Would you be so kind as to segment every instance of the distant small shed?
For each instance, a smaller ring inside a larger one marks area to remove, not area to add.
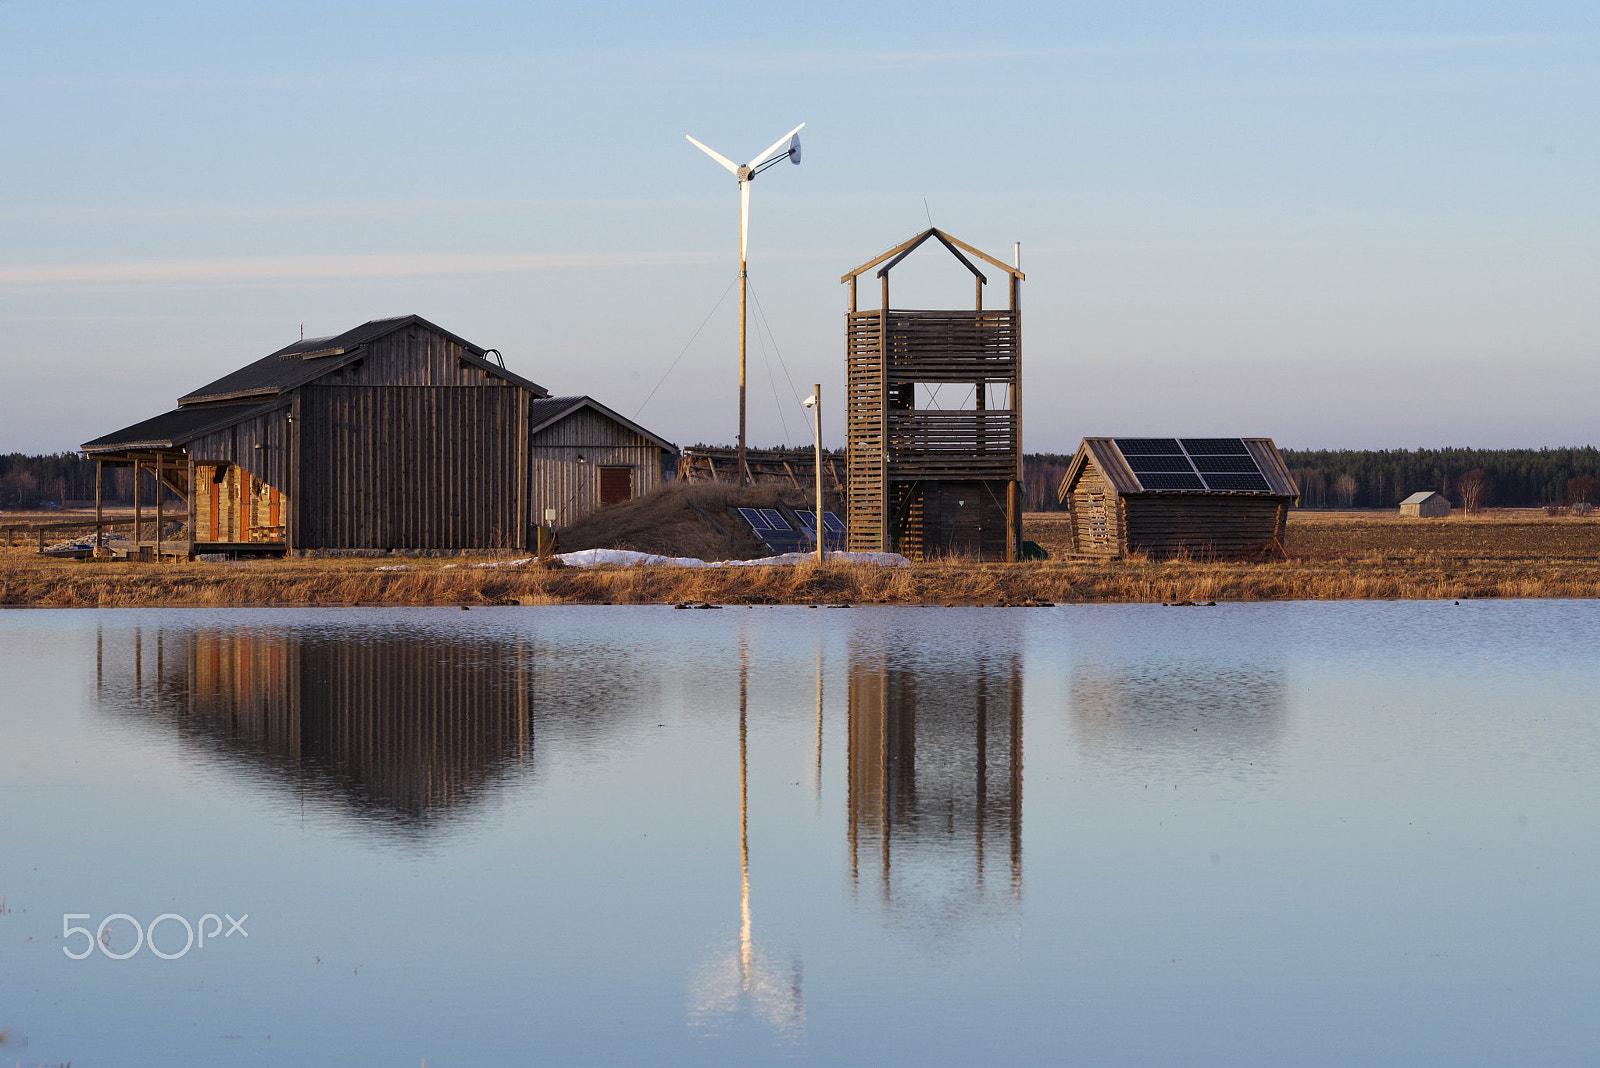
[[[1444,495],[1436,491],[1420,491],[1412,494],[1402,501],[1399,507],[1400,515],[1404,517],[1447,517],[1451,511],[1451,504]]]
[[[1084,438],[1058,488],[1058,499],[1070,509],[1070,544],[1075,553],[1112,557],[1134,552],[1159,557],[1186,555],[1204,559],[1250,559],[1283,553],[1287,512],[1299,492],[1275,444],[1268,438]]]

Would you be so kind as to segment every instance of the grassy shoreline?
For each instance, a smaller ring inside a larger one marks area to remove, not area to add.
[[[675,604],[985,604],[1221,601],[1600,597],[1600,522],[1507,511],[1479,517],[1403,522],[1386,513],[1296,513],[1291,516],[1288,560],[1254,564],[1234,563],[1063,560],[1064,518],[1053,514],[1029,514],[1025,533],[1059,556],[1055,560],[1024,564],[932,563],[897,569],[839,565],[718,569],[614,568],[546,570],[538,567],[473,568],[482,558],[404,558],[411,571],[377,571],[396,558],[348,558],[195,564],[70,561],[39,557],[23,547],[0,549],[0,607],[97,607],[295,605]]]
[[[1005,564],[947,563],[896,569],[838,565],[698,570],[653,567],[546,570],[539,568],[447,568],[419,563],[414,571],[378,572],[371,561],[287,561],[244,566],[49,562],[0,564],[0,607],[120,607],[354,604],[399,605],[762,603],[793,604],[960,604],[1306,600],[1600,597],[1600,561],[1566,562],[1554,567],[1519,561],[1423,561],[1412,559],[1242,564],[1144,562]]]

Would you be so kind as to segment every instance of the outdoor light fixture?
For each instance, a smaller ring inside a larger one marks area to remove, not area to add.
[[[744,166],[737,165],[689,135],[687,139],[736,176],[740,194],[739,350],[739,421],[737,462],[738,478],[742,484],[749,479],[745,459],[746,427],[747,241],[749,200],[749,184],[754,177],[785,159],[796,165],[801,162],[801,151],[798,133],[806,123],[802,123]]]

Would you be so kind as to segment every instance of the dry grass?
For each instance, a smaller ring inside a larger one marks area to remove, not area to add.
[[[0,549],[0,605],[79,607],[356,604],[450,605],[598,603],[977,604],[1047,602],[1145,602],[1307,599],[1457,599],[1487,597],[1600,597],[1600,520],[1548,516],[1530,511],[1441,520],[1399,520],[1386,513],[1295,513],[1290,522],[1288,560],[1259,564],[1060,560],[1064,532],[1058,515],[1028,515],[1026,535],[1058,553],[1057,560],[1010,565],[949,561],[896,569],[834,565],[706,570],[659,568],[620,569],[470,568],[466,559],[414,558],[405,560],[414,570],[385,573],[374,569],[387,561],[364,558],[188,564],[58,560],[38,557],[29,548]],[[612,509],[611,544],[649,550],[648,525],[692,507],[669,500],[652,505],[659,514],[638,517],[639,532],[631,533]]]

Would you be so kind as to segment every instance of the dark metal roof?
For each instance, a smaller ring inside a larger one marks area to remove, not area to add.
[[[587,396],[569,396],[532,401],[529,405],[530,434],[535,434],[559,421],[578,409],[587,407],[635,432],[667,451],[677,453],[677,446]]]
[[[484,359],[486,350],[416,315],[409,315],[371,321],[337,335],[299,340],[179,398],[179,404],[275,395],[304,385],[341,366],[362,346],[411,325],[420,325],[465,348],[474,363],[484,370],[537,393],[547,395],[549,391]]]
[[[276,401],[263,403],[226,404],[173,410],[85,443],[80,448],[87,453],[152,448],[173,448],[197,437],[262,413],[276,406]]]

